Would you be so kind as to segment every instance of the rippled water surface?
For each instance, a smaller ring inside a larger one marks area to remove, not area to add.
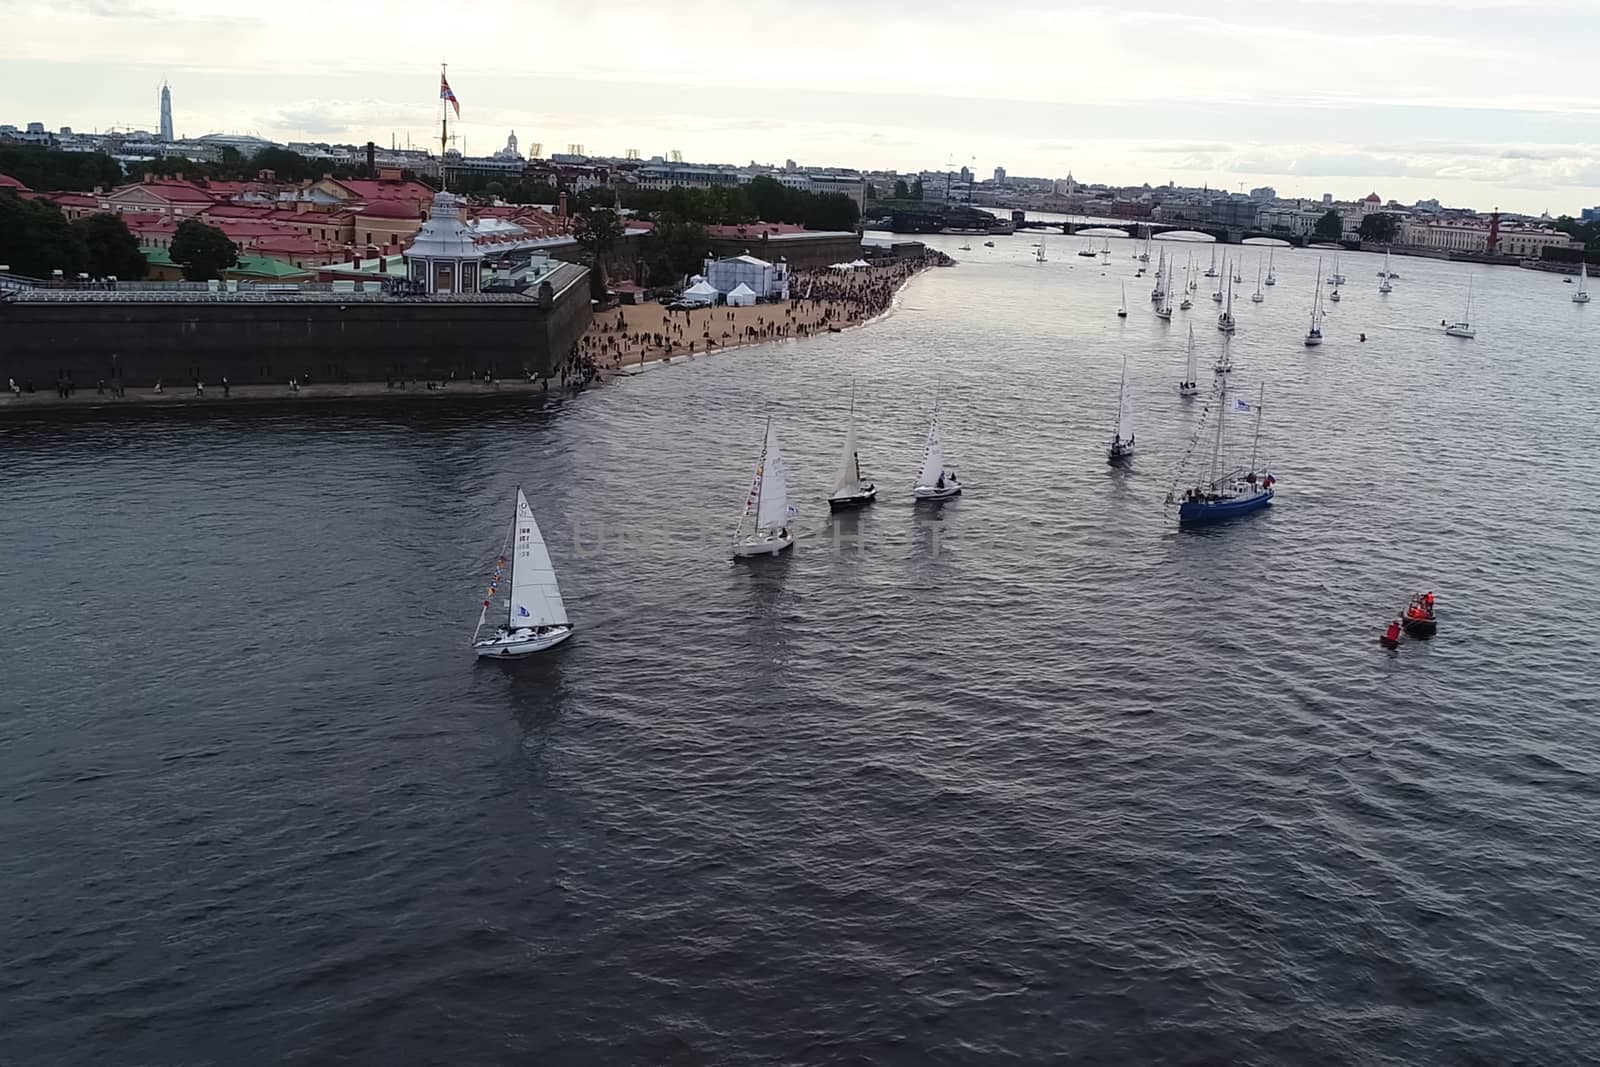
[[[0,427],[0,886],[0,1058],[21,1063],[1086,1063],[1551,1064],[1590,1061],[1600,1046],[1600,746],[1592,473],[1600,440],[1595,315],[1552,276],[1397,258],[1395,293],[1376,294],[1378,257],[1351,255],[1321,350],[1302,348],[1317,253],[1281,253],[1266,304],[1238,303],[1237,389],[1267,396],[1262,450],[1282,481],[1271,511],[1222,529],[1178,534],[1161,506],[1199,404],[1174,395],[1189,319],[1209,362],[1220,342],[1207,292],[1169,327],[1156,321],[1123,241],[1105,273],[1058,238],[1041,266],[1019,236],[913,281],[888,319],[859,331],[677,364],[549,403],[52,415]],[[541,516],[580,634],[532,662],[478,665],[465,648],[517,483]],[[769,413],[781,424],[804,541],[789,559],[730,564],[726,548]],[[863,462],[886,491],[874,510],[832,521],[823,505],[854,377]],[[907,494],[936,392],[949,457],[970,488],[943,510],[914,510]],[[1374,639],[1411,590],[1438,593],[1440,636],[1387,654]],[[1129,356],[1140,454],[1127,473],[1103,462],[1123,354]],[[1445,339],[1437,322],[1458,313],[1473,274],[1477,340]],[[1113,316],[1125,279],[1131,315]]]

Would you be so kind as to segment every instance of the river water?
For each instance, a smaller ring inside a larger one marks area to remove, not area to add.
[[[1176,397],[1187,321],[1209,363],[1220,344],[1207,291],[1169,326],[1156,321],[1124,240],[1105,270],[1058,236],[1039,265],[1021,234],[958,255],[963,264],[916,278],[886,319],[860,330],[678,363],[578,395],[537,403],[50,413],[0,427],[0,652],[5,712],[0,718],[0,1029],[15,1063],[1092,1063],[1547,1064],[1586,1061],[1600,1045],[1600,743],[1592,470],[1599,442],[1595,316],[1553,275],[1397,258],[1394,294],[1376,294],[1378,257],[1348,254],[1322,349],[1303,348],[1317,253],[1281,251],[1265,304],[1237,303],[1236,390],[1266,399],[1261,452],[1281,481],[1272,509],[1224,528],[1177,532],[1161,506],[1201,402]],[[579,634],[556,652],[512,665],[475,663],[465,648],[518,483],[542,520]],[[727,544],[769,413],[781,426],[802,543],[788,559],[730,563]],[[824,503],[854,379],[862,460],[885,497],[862,515],[830,521]],[[948,455],[969,489],[940,511],[907,499],[936,394]],[[1440,635],[1389,654],[1374,639],[1412,590],[1438,594]],[[1126,354],[1140,454],[1125,473],[1103,462]],[[1471,274],[1477,340],[1446,339],[1437,324],[1460,313]]]

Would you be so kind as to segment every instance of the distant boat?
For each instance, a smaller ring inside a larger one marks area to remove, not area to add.
[[[1218,276],[1216,265],[1216,249],[1214,244],[1211,250],[1211,260],[1210,265],[1203,276],[1209,278],[1214,278]]]
[[[788,503],[785,465],[770,416],[767,421],[761,454],[745,507],[735,531],[733,550],[735,557],[777,554],[793,546],[793,538],[788,526],[793,510]],[[746,523],[753,519],[753,527],[749,535],[745,534]]]
[[[1086,245],[1077,252],[1077,255],[1081,257],[1094,258],[1098,256],[1099,252],[1093,246],[1091,239]]]
[[[1338,256],[1334,255],[1328,284],[1336,288],[1346,283],[1346,277],[1339,271]]]
[[[995,242],[991,240],[983,242],[984,246],[985,247],[991,248],[995,247]]]
[[[480,658],[510,658],[548,649],[570,637],[573,631],[564,604],[546,545],[523,491],[518,487],[515,495],[514,516],[472,639],[472,649]],[[498,588],[502,567],[510,567],[506,620],[489,638],[479,639]]]
[[[1121,282],[1122,296],[1122,301],[1117,310],[1117,317],[1126,319],[1127,315],[1125,287],[1125,282]]]
[[[1472,280],[1469,275],[1465,308],[1463,316],[1459,321],[1449,324],[1445,327],[1445,333],[1450,336],[1468,339],[1475,337],[1475,330],[1470,324],[1471,312]]]
[[[1236,328],[1236,323],[1232,311],[1232,306],[1234,287],[1225,281],[1223,286],[1226,290],[1226,301],[1224,311],[1218,316],[1217,325],[1218,329],[1226,334],[1232,334]]]
[[[1585,303],[1589,302],[1590,298],[1586,288],[1587,275],[1586,270],[1586,261],[1580,261],[1580,278],[1577,289],[1572,296],[1572,302]]]
[[[1319,258],[1317,277],[1314,290],[1314,297],[1309,330],[1304,339],[1305,346],[1310,347],[1319,346],[1322,342],[1320,297],[1321,287],[1321,262]]]
[[[1126,384],[1126,370],[1127,358],[1124,354],[1119,390],[1117,416],[1112,441],[1107,451],[1108,462],[1114,465],[1124,463],[1133,456],[1135,447],[1134,435],[1132,425],[1132,399],[1127,395]]]
[[[964,241],[959,247],[958,245],[958,250],[965,251],[970,251],[971,247],[970,242]]]
[[[1251,297],[1251,301],[1255,303],[1260,303],[1264,301],[1264,293],[1262,287],[1261,265],[1258,260],[1258,283],[1257,288]]]
[[[876,496],[876,486],[862,477],[853,420],[854,383],[852,383],[850,413],[847,422],[847,431],[839,468],[829,500],[830,511],[838,511],[860,508],[872,503]]]
[[[1179,386],[1179,396],[1186,397],[1197,395],[1199,391],[1197,376],[1197,354],[1192,323],[1189,327],[1186,356],[1186,365],[1185,376]]]
[[[1381,294],[1387,294],[1392,292],[1391,277],[1389,270],[1390,251],[1386,248],[1384,265],[1380,273],[1382,279],[1378,291]]]
[[[913,489],[913,495],[916,500],[936,500],[948,498],[960,494],[962,488],[954,472],[945,470],[936,414],[931,421],[926,441],[922,466]]]
[[[1216,434],[1208,467],[1200,479],[1180,495],[1173,489],[1166,498],[1167,504],[1179,504],[1178,519],[1182,525],[1196,525],[1236,518],[1258,510],[1270,504],[1275,494],[1276,477],[1270,473],[1259,473],[1255,470],[1258,449],[1264,394],[1264,385],[1255,406],[1236,398],[1230,409],[1241,413],[1255,412],[1256,420],[1250,464],[1247,469],[1228,469],[1223,455],[1226,419],[1229,408],[1225,378],[1219,386],[1216,408]]]
[[[1221,377],[1231,373],[1234,369],[1231,359],[1231,335],[1225,332],[1223,340],[1223,349],[1221,354],[1214,363],[1213,368],[1214,376]]]
[[[1329,297],[1331,302],[1339,302],[1342,300],[1339,288],[1334,288]]]
[[[1268,286],[1275,286],[1276,281],[1273,263],[1273,259],[1275,248],[1269,246],[1269,262],[1264,284]]]
[[[1147,230],[1147,234],[1144,249],[1138,257],[1139,262],[1147,265],[1150,261],[1150,249],[1153,230]]]
[[[1151,293],[1151,299],[1153,303],[1160,304],[1164,297],[1164,274],[1166,267],[1165,249],[1161,248],[1155,276],[1155,284]]]
[[[1047,262],[1045,244],[1043,237],[1037,246],[1036,257],[1036,262],[1043,263]]]
[[[1168,262],[1166,268],[1167,276],[1164,282],[1158,272],[1157,289],[1161,294],[1155,313],[1158,319],[1165,321],[1170,321],[1173,315],[1172,296],[1172,263]]]

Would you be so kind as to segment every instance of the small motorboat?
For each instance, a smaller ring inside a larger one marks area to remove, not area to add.
[[[1420,593],[1413,596],[1401,619],[1402,626],[1406,634],[1413,637],[1430,637],[1436,633],[1437,626],[1432,593]]]
[[[983,243],[985,247],[991,248],[995,247],[995,243],[991,240],[992,241],[986,241]]]

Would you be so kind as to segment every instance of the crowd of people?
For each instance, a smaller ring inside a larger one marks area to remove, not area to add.
[[[608,369],[781,339],[806,337],[859,324],[888,310],[898,289],[915,273],[940,261],[942,255],[930,252],[919,258],[892,261],[886,265],[844,273],[827,270],[801,271],[791,275],[788,300],[741,307],[668,308],[654,303],[622,307],[599,315],[574,350],[568,363]]]

